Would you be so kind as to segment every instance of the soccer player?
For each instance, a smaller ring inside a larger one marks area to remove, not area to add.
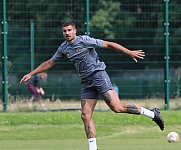
[[[77,31],[74,22],[67,22],[62,25],[62,33],[66,40],[61,44],[55,54],[48,60],[39,65],[36,69],[25,75],[23,77],[19,83],[25,83],[34,75],[39,73],[44,72],[53,67],[56,63],[58,61],[65,57],[69,59],[73,63],[76,68],[81,79],[81,102],[82,112],[81,117],[84,124],[86,135],[87,135],[89,150],[97,150],[96,137],[96,129],[92,117],[94,109],[96,105],[98,99],[98,95],[101,95],[105,102],[110,108],[110,109],[116,113],[123,113],[136,114],[146,116],[152,119],[159,126],[161,130],[164,130],[164,122],[160,115],[160,111],[156,108],[149,110],[138,105],[133,103],[127,103],[125,104],[121,102],[117,94],[113,88],[112,84],[108,75],[105,70],[106,66],[105,63],[100,61],[95,49],[97,47],[105,49],[112,49],[126,54],[137,63],[137,59],[144,59],[145,53],[141,50],[134,50],[132,51],[116,43],[93,38],[85,35],[81,36],[77,36],[76,33]]]

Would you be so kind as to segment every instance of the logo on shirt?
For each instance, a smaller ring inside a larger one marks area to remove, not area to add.
[[[82,50],[80,48],[76,48],[76,51],[79,52]]]

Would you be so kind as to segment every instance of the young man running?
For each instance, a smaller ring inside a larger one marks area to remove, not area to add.
[[[77,70],[81,79],[81,102],[82,112],[81,117],[84,124],[86,134],[88,140],[89,150],[97,150],[96,137],[96,129],[92,117],[94,109],[96,105],[98,99],[98,95],[101,95],[104,100],[111,110],[117,113],[125,113],[141,115],[146,116],[152,119],[159,126],[161,130],[164,130],[164,123],[162,118],[161,118],[159,110],[155,108],[151,110],[149,110],[138,105],[133,103],[127,103],[125,104],[121,102],[111,83],[109,76],[105,70],[106,66],[105,63],[100,61],[95,49],[97,47],[105,49],[112,49],[126,54],[137,63],[137,59],[143,59],[145,55],[142,50],[136,50],[132,51],[116,43],[102,40],[89,37],[85,35],[81,36],[77,36],[76,33],[77,31],[74,22],[67,22],[62,25],[62,31],[64,36],[66,40],[61,44],[56,52],[51,59],[44,62],[40,65],[34,70],[27,74],[21,79],[20,83],[25,83],[34,75],[39,73],[44,72],[51,68],[55,65],[57,61],[61,60],[61,58],[65,57],[69,59],[73,63]]]

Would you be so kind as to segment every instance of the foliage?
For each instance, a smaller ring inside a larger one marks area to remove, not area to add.
[[[97,32],[93,33],[92,35],[99,36],[99,38],[112,39],[118,38],[119,37],[117,30],[118,30],[117,27],[123,27],[130,28],[133,26],[133,22],[135,21],[134,17],[131,15],[126,11],[124,11],[124,14],[126,15],[120,15],[121,12],[123,12],[123,10],[121,10],[121,4],[120,2],[116,2],[99,0],[98,4],[102,6],[101,8],[98,7],[97,11],[93,14],[90,22],[90,26],[93,30],[101,30],[102,32],[103,33]]]
[[[30,28],[30,21],[34,21],[35,29],[35,52],[39,55],[34,59],[40,62],[50,58],[50,56],[54,54],[59,44],[63,41],[63,37],[61,33],[61,24],[65,21],[72,20],[76,22],[79,34],[83,34],[85,30],[85,17],[86,15],[85,0],[79,0],[75,1],[71,0],[62,0],[61,3],[56,0],[52,0],[50,4],[48,0],[34,1],[36,0],[28,1],[21,0],[11,1],[7,0],[7,8],[8,34],[8,43],[9,45],[8,50],[10,55],[9,58],[13,64],[22,59],[19,58],[15,58],[13,53],[16,51],[16,57],[21,57],[22,52],[29,56],[30,46],[30,41],[29,36]],[[154,61],[161,61],[164,45],[164,28],[163,24],[164,20],[164,2],[153,0],[151,2],[148,0],[143,1],[139,0],[132,1],[130,0],[125,1],[123,0],[101,0],[97,1],[93,0],[90,3],[90,24],[91,36],[99,38],[115,40],[117,42],[124,43],[130,46],[139,47],[138,43],[141,43],[141,49],[148,49],[150,55],[154,55],[154,53],[161,53],[160,57],[154,57]],[[170,28],[176,28],[176,30],[170,30],[172,42],[171,40],[171,45],[178,45],[179,41],[179,21],[174,20],[180,20],[180,15],[177,14],[180,10],[178,1],[172,0],[170,3],[169,11],[170,15]],[[171,47],[171,52],[178,61],[179,57],[175,55],[180,51],[173,51]],[[66,65],[62,66],[62,69],[73,69],[66,63]],[[145,42],[141,41],[148,37],[151,39]],[[146,60],[153,61],[151,56],[146,58]],[[147,48],[149,45],[157,45],[153,48]],[[20,64],[21,67],[13,69],[17,71],[24,66]],[[110,67],[114,70],[114,64]],[[149,64],[150,68],[154,64]],[[28,64],[24,65],[27,69]],[[43,58],[40,56],[46,54]],[[114,61],[119,62],[119,59]],[[125,37],[128,40],[124,40]],[[24,61],[28,61],[26,58]]]

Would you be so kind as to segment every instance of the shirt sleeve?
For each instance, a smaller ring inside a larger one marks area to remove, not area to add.
[[[97,47],[102,48],[103,44],[103,40],[99,39],[92,38],[88,36],[83,36],[84,41],[88,47]]]
[[[53,62],[57,62],[57,61],[65,56],[62,51],[62,49],[60,45],[58,49],[52,57],[51,59]]]

